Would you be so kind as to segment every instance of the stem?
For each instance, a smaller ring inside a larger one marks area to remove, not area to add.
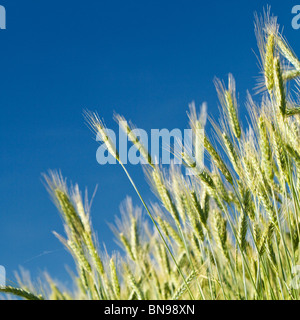
[[[136,186],[129,173],[121,161],[119,159],[119,162],[126,174],[128,178],[136,192],[146,210],[149,216],[153,223],[159,234],[173,261],[176,267],[186,286],[190,296],[192,300],[196,300],[195,299],[185,278],[174,256],[162,234],[150,211],[147,206],[141,195]]]

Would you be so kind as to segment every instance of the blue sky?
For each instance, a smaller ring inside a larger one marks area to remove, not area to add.
[[[148,131],[152,128],[186,128],[188,120],[186,114],[188,103],[195,99],[197,106],[204,101],[208,101],[208,112],[217,119],[218,103],[213,83],[214,75],[226,80],[229,71],[235,76],[242,103],[247,89],[255,85],[259,70],[253,49],[257,53],[253,24],[254,11],[261,12],[264,5],[270,4],[281,25],[285,26],[284,33],[296,52],[300,52],[300,31],[293,30],[291,26],[293,1],[232,1],[176,1],[143,1],[100,0],[76,1],[0,0],[0,4],[7,8],[7,30],[0,30],[0,198],[0,264],[6,267],[9,279],[13,278],[13,271],[22,266],[31,271],[34,278],[45,269],[63,282],[68,283],[65,265],[73,267],[71,258],[52,233],[53,229],[63,234],[61,220],[42,183],[41,174],[49,169],[60,169],[69,180],[80,184],[81,188],[88,187],[90,195],[97,184],[98,189],[92,210],[92,220],[100,242],[105,243],[109,252],[116,248],[107,222],[113,222],[114,216],[119,214],[119,204],[130,194],[136,205],[139,202],[121,168],[115,165],[102,167],[96,163],[97,145],[83,120],[82,112],[84,108],[95,110],[104,118],[108,127],[118,129],[112,119],[114,110],[130,119],[139,127]],[[153,198],[140,167],[128,166],[144,197],[149,200]],[[241,104],[241,116],[245,116],[245,106]]]

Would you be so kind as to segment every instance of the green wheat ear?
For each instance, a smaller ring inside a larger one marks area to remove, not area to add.
[[[0,292],[13,295],[18,296],[27,300],[44,300],[44,298],[40,295],[38,296],[26,290],[20,288],[16,288],[9,286],[5,286],[7,287],[0,287]]]
[[[265,73],[265,80],[267,89],[270,91],[273,89],[274,85],[274,74],[273,70],[274,66],[273,67],[274,54],[275,42],[275,38],[274,34],[270,34],[268,37],[266,46],[265,61],[265,65],[264,69]]]
[[[272,180],[274,176],[273,173],[273,169],[272,152],[270,143],[266,126],[265,122],[263,117],[259,117],[259,126],[260,142],[261,150],[262,154],[263,166],[268,178]]]
[[[281,68],[280,60],[278,57],[274,59],[274,77],[275,91],[275,95],[278,107],[280,111],[282,116],[285,116],[286,112],[286,96],[283,79]]]
[[[225,259],[229,259],[229,257],[227,245],[227,222],[225,218],[223,218],[222,214],[218,211],[217,210],[214,214],[215,229],[217,237],[217,241],[221,250],[224,255]]]
[[[117,299],[120,299],[121,295],[121,291],[119,279],[118,277],[116,268],[115,263],[113,258],[111,258],[110,261],[110,270],[113,287],[113,290],[115,295]]]
[[[289,47],[285,40],[283,40],[282,36],[278,35],[277,35],[276,39],[276,43],[284,57],[295,67],[297,71],[300,71],[300,62],[298,59]]]

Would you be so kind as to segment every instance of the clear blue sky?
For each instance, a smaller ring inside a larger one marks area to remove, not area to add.
[[[73,266],[69,255],[51,232],[55,230],[63,234],[61,220],[41,181],[41,173],[56,168],[71,180],[92,191],[98,183],[98,190],[92,210],[92,220],[100,242],[105,242],[109,251],[116,248],[107,222],[113,222],[114,216],[119,214],[119,206],[127,194],[132,196],[135,203],[139,203],[126,177],[118,166],[101,166],[97,164],[95,155],[98,146],[93,140],[91,133],[84,124],[82,113],[83,108],[97,110],[109,127],[117,129],[112,117],[115,110],[131,120],[139,127],[148,130],[152,128],[187,128],[186,110],[189,102],[195,100],[197,105],[207,100],[209,113],[217,117],[218,103],[213,84],[214,75],[226,80],[228,72],[232,72],[236,78],[241,102],[245,96],[246,89],[254,86],[258,71],[257,60],[252,50],[257,51],[253,27],[253,11],[261,12],[264,5],[270,4],[274,13],[279,16],[279,23],[285,26],[285,34],[296,51],[300,52],[300,31],[293,30],[291,25],[293,1],[272,0],[222,1],[160,0],[144,1],[98,0],[76,1],[0,0],[7,10],[7,30],[0,30],[0,198],[0,265],[5,265],[10,279],[19,266],[29,269],[35,278],[40,271],[47,270],[55,277],[67,283],[66,265]],[[144,180],[141,168],[128,166],[146,199],[153,199],[152,194]],[[242,117],[246,109],[242,105],[241,112]]]

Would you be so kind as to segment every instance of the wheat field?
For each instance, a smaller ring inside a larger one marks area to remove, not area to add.
[[[300,62],[280,32],[277,20],[268,10],[261,16],[256,16],[255,30],[259,49],[261,70],[255,96],[248,95],[246,103],[249,120],[245,126],[239,115],[239,105],[234,77],[230,74],[226,83],[216,79],[215,83],[220,103],[220,120],[215,121],[208,116],[214,130],[213,135],[205,134],[203,142],[208,165],[201,171],[191,156],[191,150],[183,149],[184,166],[170,165],[166,170],[154,164],[146,149],[135,135],[130,124],[123,128],[129,139],[137,148],[148,163],[142,167],[157,197],[157,203],[151,205],[143,198],[121,159],[97,114],[85,111],[85,119],[92,131],[99,135],[111,154],[123,168],[141,202],[134,206],[129,197],[121,215],[112,230],[122,250],[111,255],[100,251],[90,220],[91,207],[87,198],[83,196],[78,185],[67,185],[66,179],[58,172],[53,171],[44,176],[48,190],[64,221],[65,235],[54,234],[73,256],[76,266],[73,288],[65,288],[53,280],[49,274],[43,276],[40,287],[34,287],[19,277],[19,287],[1,287],[0,292],[28,300],[68,300],[72,299],[121,300],[298,300],[300,295],[300,278],[295,271],[300,264],[299,253],[300,225],[300,100],[299,84]],[[197,134],[197,128],[204,129],[205,107],[198,113],[193,103],[189,110],[190,127]],[[189,168],[194,175],[187,176],[183,174],[183,168]],[[116,122],[125,119],[117,114]]]

